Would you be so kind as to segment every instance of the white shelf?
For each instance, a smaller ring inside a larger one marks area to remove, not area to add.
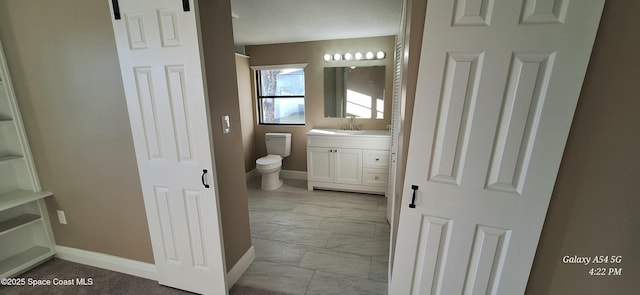
[[[0,222],[0,236],[29,225],[40,220],[42,218],[38,215],[32,214],[24,214],[2,222]]]
[[[0,261],[0,277],[8,277],[14,274],[16,269],[24,269],[34,265],[51,256],[55,254],[50,248],[41,246],[34,246],[25,251],[24,251]]]
[[[4,54],[0,45],[0,278],[15,276],[53,256],[55,252],[53,235],[46,206],[41,199],[53,195],[49,192],[40,192],[40,187],[28,143],[15,95],[12,88]]]
[[[21,159],[24,157],[17,155],[1,155],[0,158],[0,163],[7,162],[15,160]]]
[[[44,191],[42,192],[36,192],[24,190],[19,190],[6,193],[0,194],[0,211],[6,210],[15,207],[37,200],[53,195],[51,194],[53,193]]]

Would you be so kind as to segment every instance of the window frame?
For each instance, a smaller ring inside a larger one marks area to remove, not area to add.
[[[287,64],[283,65],[259,66],[252,66],[251,69],[254,70],[255,88],[255,99],[257,111],[257,117],[258,125],[290,126],[306,126],[306,88],[305,86],[303,95],[261,95],[262,89],[261,71],[266,70],[272,70],[294,68],[299,68],[303,70],[305,85],[306,86],[306,76],[305,69],[307,64]],[[279,98],[302,98],[304,103],[304,122],[300,123],[272,123],[264,122],[263,113],[263,107],[262,100],[270,98],[276,99]]]

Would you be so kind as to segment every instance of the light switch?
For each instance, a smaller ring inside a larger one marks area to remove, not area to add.
[[[61,224],[67,224],[66,216],[65,215],[64,211],[60,210],[58,210],[56,211],[58,216],[59,222]]]
[[[222,128],[223,134],[226,134],[230,132],[230,119],[228,115],[224,115],[226,116],[222,116]]]

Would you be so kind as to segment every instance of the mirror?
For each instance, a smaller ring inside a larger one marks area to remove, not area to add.
[[[365,66],[361,67],[328,67],[324,68],[324,95],[325,117],[333,117],[344,118],[354,116],[355,118],[378,119],[383,119],[384,109],[385,83],[385,66]]]

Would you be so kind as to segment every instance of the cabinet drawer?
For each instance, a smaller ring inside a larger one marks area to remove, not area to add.
[[[363,167],[372,168],[388,168],[389,158],[389,151],[383,150],[363,150]]]
[[[368,168],[363,168],[363,185],[368,186],[386,186],[388,181],[388,169]]]

